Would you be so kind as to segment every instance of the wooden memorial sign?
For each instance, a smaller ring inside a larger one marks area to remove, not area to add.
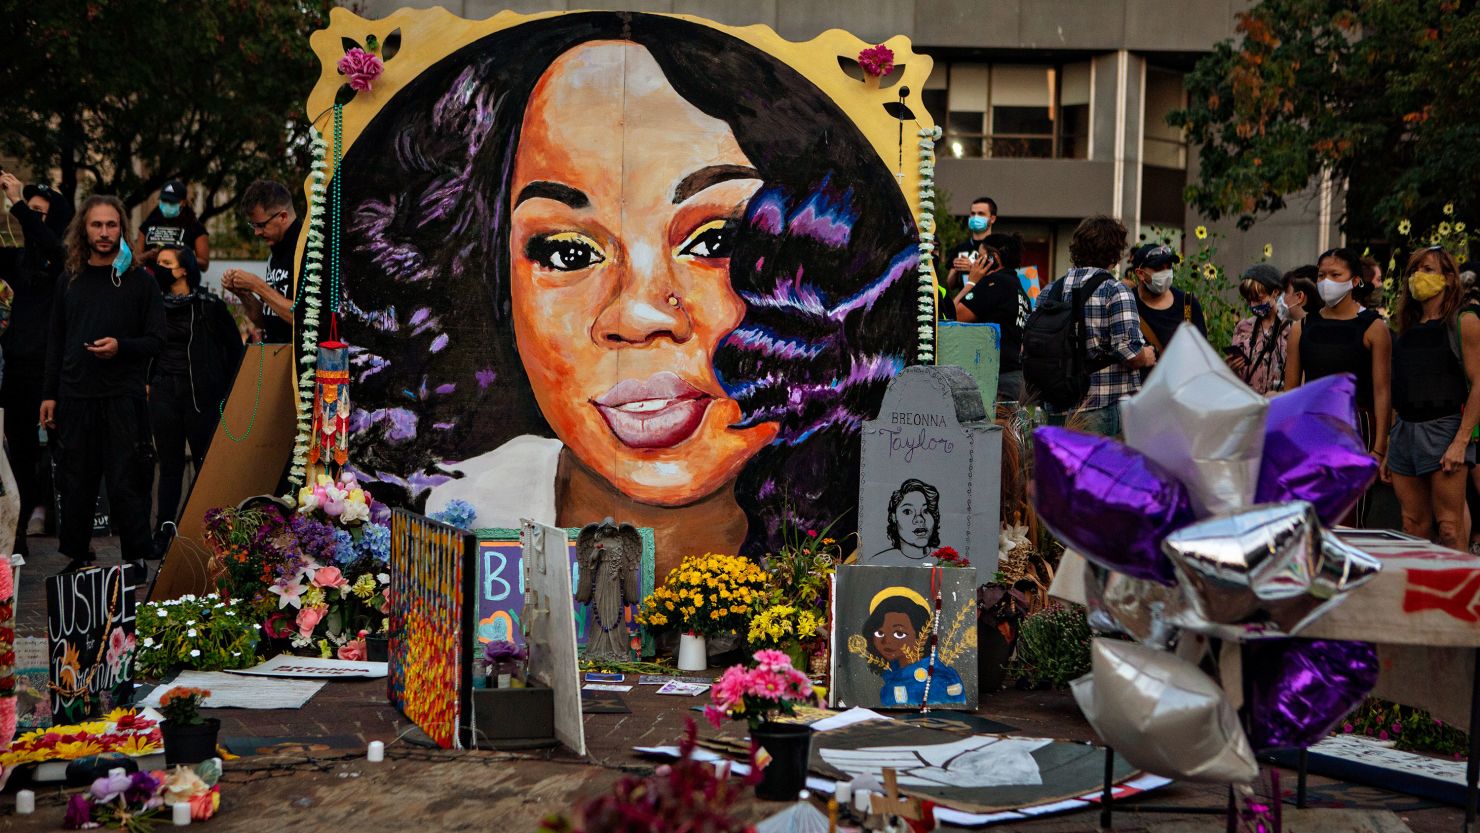
[[[54,724],[75,723],[122,703],[132,692],[133,655],[135,646],[135,606],[137,579],[133,567],[119,566],[96,567],[46,578],[50,703]]]

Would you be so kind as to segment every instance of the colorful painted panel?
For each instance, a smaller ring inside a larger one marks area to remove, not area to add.
[[[474,505],[479,527],[517,527],[522,518],[553,526],[563,519],[615,516],[655,530],[659,580],[685,556],[708,551],[760,555],[779,546],[781,520],[846,536],[853,530],[860,424],[877,410],[885,385],[932,341],[934,314],[920,312],[922,137],[934,129],[920,97],[933,62],[900,37],[889,38],[896,69],[881,79],[858,72],[857,54],[870,44],[837,29],[797,44],[762,26],[732,27],[689,16],[627,12],[502,13],[481,21],[460,20],[439,9],[403,10],[372,22],[340,8],[312,41],[324,69],[308,104],[327,135],[335,95],[343,96],[344,155],[327,215],[342,218],[343,334],[349,344],[354,399],[350,459],[380,500],[437,513],[455,499]],[[354,94],[335,67],[348,44],[371,44],[371,36],[395,52],[370,90]],[[934,294],[926,264],[924,297]]]
[[[136,585],[134,568],[120,566],[107,568],[98,567],[55,575],[46,579],[50,698],[51,719],[57,724],[75,723],[101,713],[125,701],[132,692]]]
[[[833,671],[830,701],[834,707],[918,709],[927,702],[931,709],[975,710],[978,702],[976,596],[976,568],[937,568],[847,565],[839,568],[835,577],[832,631]]]
[[[478,529],[478,555],[476,644],[505,640],[524,643],[520,617],[526,588],[522,568],[522,552],[518,529]],[[624,611],[623,620],[634,634],[643,638],[643,655],[652,654],[651,637],[642,632],[634,619],[641,600],[654,590],[654,539],[652,528],[638,529],[644,543],[639,574],[640,598],[631,602]],[[580,569],[577,560],[576,542],[580,529],[568,528],[567,535],[572,587],[580,586]],[[586,605],[573,603],[577,643],[583,647],[587,642],[588,610]]]
[[[442,748],[462,748],[468,740],[467,722],[471,711],[471,656],[465,639],[473,626],[476,538],[472,533],[401,510],[394,510],[391,521],[391,593],[388,690],[391,702]]]

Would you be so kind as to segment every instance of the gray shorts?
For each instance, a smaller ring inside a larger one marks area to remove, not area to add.
[[[1461,415],[1457,414],[1423,422],[1408,422],[1397,416],[1390,433],[1386,463],[1393,474],[1414,477],[1426,476],[1440,469],[1442,456],[1454,439],[1461,422]],[[1475,459],[1475,447],[1473,443],[1466,448],[1466,463],[1474,464]]]

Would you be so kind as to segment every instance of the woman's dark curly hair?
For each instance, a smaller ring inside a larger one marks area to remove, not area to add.
[[[1124,255],[1127,245],[1127,232],[1120,220],[1104,215],[1096,215],[1085,219],[1078,225],[1073,233],[1069,249],[1072,263],[1077,267],[1087,267],[1108,268],[1118,264]]]
[[[904,497],[908,494],[918,492],[925,498],[926,503],[925,510],[934,520],[927,546],[932,549],[940,547],[940,528],[939,489],[913,477],[902,482],[901,486],[891,495],[888,506],[888,515],[886,533],[893,546],[898,549],[902,543],[895,514]]]
[[[912,214],[890,170],[847,115],[821,90],[777,59],[719,30],[675,18],[633,13],[576,13],[525,23],[475,41],[427,69],[386,104],[347,151],[341,172],[342,210],[345,299],[341,327],[352,348],[354,404],[351,458],[380,501],[420,507],[426,490],[449,478],[442,464],[477,456],[523,434],[551,436],[521,364],[511,320],[508,194],[524,111],[535,83],[558,56],[583,42],[620,39],[646,47],[678,94],[707,114],[727,123],[764,180],[738,229],[730,267],[731,284],[748,308],[740,325],[719,344],[714,363],[720,382],[741,407],[741,426],[775,421],[781,432],[740,473],[735,493],[750,523],[743,553],[756,556],[778,546],[781,520],[817,529],[836,519],[843,534],[855,528],[860,424],[874,415],[888,381],[915,356],[918,237]]]

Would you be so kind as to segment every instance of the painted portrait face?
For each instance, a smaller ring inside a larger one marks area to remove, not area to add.
[[[730,283],[728,268],[734,228],[761,181],[727,125],[699,111],[675,92],[646,48],[630,43],[606,41],[581,45],[558,58],[536,85],[525,112],[510,193],[513,320],[519,353],[545,419],[578,460],[623,493],[645,503],[677,507],[707,496],[733,481],[746,461],[776,436],[774,424],[735,430],[740,408],[721,390],[712,361],[720,341],[740,323],[745,307]]]
[[[912,623],[906,614],[898,612],[885,613],[882,625],[870,635],[871,644],[881,657],[892,664],[906,659],[907,650],[913,646],[918,636]]]
[[[935,524],[934,517],[927,510],[926,496],[916,490],[903,495],[895,511],[894,520],[902,544],[920,547],[928,546]]]

